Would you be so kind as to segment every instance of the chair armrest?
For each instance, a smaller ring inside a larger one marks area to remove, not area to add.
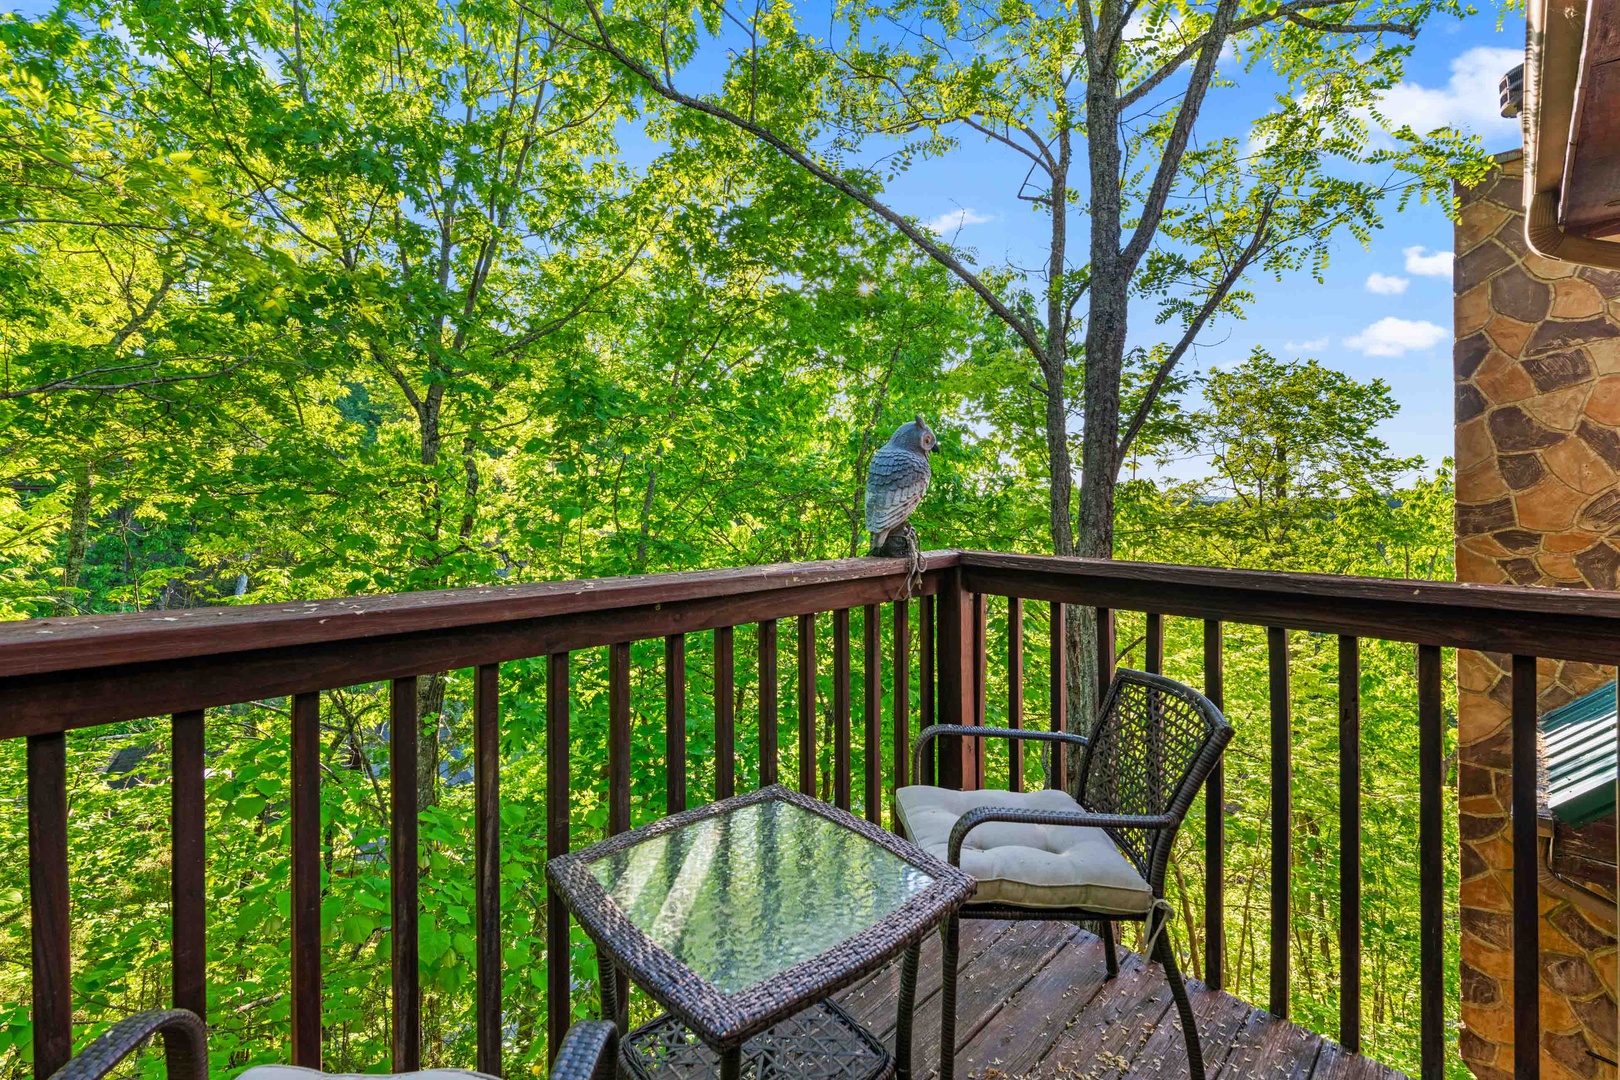
[[[195,1013],[181,1009],[143,1011],[132,1015],[114,1025],[52,1075],[51,1080],[100,1080],[156,1033],[164,1034],[168,1080],[207,1080],[208,1066],[205,1025]]]
[[[616,1072],[618,1033],[615,1024],[609,1021],[579,1021],[569,1029],[559,1049],[550,1071],[551,1080],[612,1080]]]
[[[952,866],[960,866],[960,850],[969,832],[980,825],[992,822],[1004,822],[1046,825],[1108,828],[1137,828],[1151,830],[1176,829],[1180,819],[1173,815],[1130,815],[1102,814],[1087,812],[1026,810],[987,806],[973,809],[958,819],[949,838],[948,861]]]
[[[922,773],[921,765],[924,750],[928,743],[941,736],[956,736],[1068,743],[1084,748],[1089,741],[1084,737],[1066,732],[1058,732],[1035,729],[1018,729],[972,725],[959,725],[937,724],[924,728],[917,737],[913,755],[913,777],[920,777]]]

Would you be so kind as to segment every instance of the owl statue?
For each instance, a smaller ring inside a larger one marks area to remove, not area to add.
[[[937,448],[936,436],[919,413],[913,421],[901,426],[884,446],[873,455],[868,471],[865,498],[865,522],[871,536],[870,556],[916,558],[919,549],[909,520],[926,494],[930,479],[929,455]]]

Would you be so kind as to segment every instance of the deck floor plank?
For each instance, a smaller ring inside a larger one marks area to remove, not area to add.
[[[1129,1074],[1172,1004],[1171,990],[1157,969],[1131,953],[1120,963],[1120,976],[1106,983],[1075,1023],[1065,1031],[1031,1075],[1056,1080],[1084,1077],[1088,1080],[1115,1080]]]
[[[1012,1079],[1029,1075],[1054,1044],[1104,987],[1105,967],[1101,940],[1090,933],[1076,933],[975,1035],[959,1053],[957,1073],[961,1076],[989,1076],[989,1069]]]
[[[962,923],[959,968],[956,1077],[965,1080],[1183,1080],[1189,1074],[1178,1015],[1161,969],[1122,949],[1119,979],[1105,980],[1101,939],[1061,923],[1004,923],[973,920]],[[1230,995],[1211,991],[1195,980],[1188,983],[1210,1080],[1405,1080],[1404,1075],[1364,1056],[1349,1054],[1333,1042]],[[930,935],[923,948],[914,1025],[913,1058],[916,1080],[937,1077],[940,991],[938,935]],[[892,1047],[899,962],[838,995],[841,1003]]]
[[[956,1036],[958,1055],[1035,975],[1044,969],[1079,932],[1073,926],[1044,922],[1018,922],[990,948],[959,967]],[[918,1011],[914,1032],[914,1075],[920,1080],[936,1075],[940,1048],[940,997],[936,992]],[[968,1075],[959,1058],[955,1072],[958,1077]]]

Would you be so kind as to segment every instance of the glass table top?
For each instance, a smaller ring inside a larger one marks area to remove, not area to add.
[[[588,870],[613,902],[652,941],[725,994],[733,994],[819,954],[885,919],[934,882],[931,876],[852,830],[784,800],[771,800],[747,805],[649,839],[589,863]]]

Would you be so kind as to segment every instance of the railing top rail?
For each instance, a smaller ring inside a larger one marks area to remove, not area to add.
[[[1426,644],[1611,664],[1620,656],[1620,592],[1545,588],[1263,571],[962,551],[957,554],[966,587],[975,591],[1057,601]]]
[[[611,578],[586,579],[367,596],[104,615],[60,617],[0,623],[0,678],[341,641],[696,600],[759,594],[811,586],[905,575],[907,563],[899,559],[854,558]],[[955,565],[955,551],[933,551],[923,556],[930,571]]]

